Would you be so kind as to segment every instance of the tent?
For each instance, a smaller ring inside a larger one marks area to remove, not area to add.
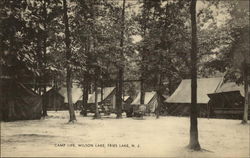
[[[234,82],[225,82],[227,83],[223,83],[216,91],[216,93],[230,92],[234,91],[238,91],[240,94],[240,95],[244,97],[245,95],[244,91],[244,87],[243,85],[239,85]],[[249,88],[250,90],[250,85]]]
[[[0,119],[6,121],[25,120],[40,119],[42,114],[42,97],[40,96],[30,89],[26,87],[22,84],[15,81],[11,79],[1,79],[0,82],[0,88],[1,86],[0,95],[0,111],[1,109],[0,115]]]
[[[209,116],[212,117],[231,118],[236,118],[241,119],[243,113],[244,103],[244,86],[242,85],[238,85],[234,82],[225,82],[227,83],[223,83],[222,86],[217,89],[216,92],[208,94],[209,98],[210,98],[209,105]]]
[[[108,97],[113,97],[115,93],[115,87],[104,87],[103,90],[103,100],[104,102],[107,98],[108,100]],[[88,103],[95,103],[95,92],[92,94],[91,93],[89,100],[88,98]],[[99,103],[101,103],[101,98],[102,100],[101,96],[101,92],[100,88],[98,88],[97,101]],[[112,96],[110,95],[113,94]]]
[[[115,89],[116,91],[115,87],[104,87],[103,90],[103,100],[100,99],[102,99],[101,96],[101,92],[100,88],[98,88],[99,90],[97,96],[97,100],[98,104],[104,104],[102,105],[106,106],[110,108],[108,109],[115,110],[116,96],[115,97],[116,92]],[[90,96],[88,100],[88,104],[95,104],[95,91],[92,95],[91,93]]]
[[[116,94],[115,89],[116,91],[115,87],[104,87],[103,90],[103,96],[101,96],[101,88],[97,88],[98,92],[97,93],[97,103],[103,106],[99,106],[100,111],[105,110],[105,112],[114,112],[115,110],[116,97],[115,94]],[[95,112],[95,92],[91,94],[88,94],[88,100],[87,105],[83,105],[82,98],[82,96],[77,102],[78,107],[84,106],[83,107],[85,115],[87,115],[87,112]]]
[[[69,108],[64,104],[64,96],[61,95],[58,91],[58,89],[54,88],[51,89],[44,94],[43,93],[43,97],[44,103],[47,108],[47,110],[56,110],[54,111],[61,110],[65,110]]]
[[[78,87],[75,85],[73,85],[72,90],[72,102],[75,103],[81,98],[83,94],[82,89]],[[68,103],[67,88],[65,87],[61,87],[58,91],[59,94],[64,97],[64,103]]]
[[[146,104],[146,113],[154,113],[159,104],[157,100],[157,93],[154,91],[150,91],[152,92],[145,92],[144,101],[145,106]],[[136,97],[131,104],[132,106],[135,105],[140,105],[141,92],[139,92]]]
[[[168,112],[171,115],[189,115],[189,113],[191,102],[191,79],[184,79],[175,91],[165,102],[167,104]],[[217,78],[203,78],[197,79],[197,102],[200,116],[205,116],[207,113],[207,105],[209,101],[209,96],[208,98],[207,94],[217,92],[215,91],[219,88],[223,81],[221,77]]]
[[[67,89],[66,87],[62,87],[60,88],[52,88],[43,95],[43,97],[45,104],[46,105],[48,110],[64,110],[68,109],[67,103],[68,103]],[[80,98],[81,98],[83,93],[82,94],[82,89],[78,87],[75,85],[73,85],[72,90],[72,101],[74,105]]]

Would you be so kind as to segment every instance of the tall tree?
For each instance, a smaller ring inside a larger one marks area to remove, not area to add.
[[[183,78],[187,77],[187,70],[186,68],[190,62],[188,57],[189,43],[189,35],[190,37],[189,28],[189,23],[186,22],[188,9],[189,7],[187,1],[162,1],[158,0],[154,1],[144,0],[142,6],[141,12],[137,16],[138,23],[141,25],[139,33],[142,38],[141,42],[137,43],[139,48],[140,56],[140,62],[141,68],[140,72],[142,77],[141,91],[142,91],[141,95],[144,95],[143,91],[151,91],[153,90],[158,91],[159,83],[159,78],[166,83],[168,81],[167,85],[172,85],[169,89],[173,89],[179,82]],[[141,96],[141,103],[143,103],[144,96]],[[166,94],[170,94],[167,91]],[[160,71],[161,75],[158,74]]]
[[[244,86],[244,93],[245,97],[244,106],[244,111],[242,119],[242,124],[247,124],[249,115],[248,112],[250,104],[249,96],[249,92],[250,78],[249,80],[250,74],[249,70],[250,68],[250,64],[249,35],[250,31],[249,26],[249,1],[238,1],[235,6],[235,10],[234,8],[231,13],[234,21],[233,23],[235,33],[239,33],[235,40],[233,44],[232,51],[234,58],[233,57],[234,65],[239,68],[242,73],[243,82]]]
[[[95,95],[95,113],[94,118],[96,119],[100,119],[101,117],[100,113],[99,113],[98,96],[98,80],[100,76],[100,67],[98,66],[96,66],[94,72],[95,70],[95,81],[94,85]],[[94,29],[94,32],[92,36],[93,40],[93,51],[97,56],[97,47],[98,49],[97,41],[98,39],[97,38],[98,36],[96,30],[98,29],[94,26],[93,25]],[[92,16],[94,21],[96,21],[97,17],[96,16],[98,12],[98,8],[100,8],[96,5],[100,5],[96,2],[98,1],[94,1],[94,3],[92,3],[93,14]]]
[[[210,71],[212,67],[212,72],[220,71],[221,72],[226,73],[225,79],[228,80],[233,81],[239,84],[244,84],[245,95],[244,110],[242,119],[242,123],[245,124],[248,120],[248,111],[250,102],[249,101],[249,91],[248,89],[250,80],[248,79],[249,73],[250,56],[249,47],[249,1],[241,0],[243,1],[234,0],[230,1],[220,1],[219,6],[226,10],[229,17],[225,24],[218,28],[214,28],[211,30],[207,31],[206,36],[210,38],[211,44],[208,46],[213,49],[215,48],[217,49],[216,53],[216,58],[204,64]]]
[[[119,68],[118,76],[117,91],[116,99],[117,113],[117,118],[122,118],[122,100],[123,84],[123,79],[124,69],[122,64]],[[124,43],[124,38],[125,16],[125,8],[126,0],[123,0],[121,20],[121,31],[120,44],[121,50],[120,48],[121,52],[121,59],[124,55],[123,56],[124,47],[123,49]]]
[[[145,94],[145,84],[144,86],[145,82],[145,76],[146,66],[145,62],[146,54],[146,44],[145,39],[146,37],[147,25],[149,10],[150,8],[147,7],[148,3],[148,1],[146,0],[143,1],[142,20],[142,31],[143,41],[141,54],[142,58],[141,63],[141,76],[140,81],[141,79],[140,86],[141,95],[140,98],[140,104],[144,104]]]
[[[73,122],[76,121],[75,113],[74,111],[74,107],[72,101],[72,72],[70,64],[71,57],[70,42],[70,34],[69,27],[68,14],[67,1],[65,0],[63,0],[63,8],[64,16],[65,34],[65,39],[66,51],[67,67],[66,65],[67,72],[66,77],[67,93],[68,101],[69,113],[70,117],[69,122]]]
[[[250,76],[249,74],[249,70],[250,66],[248,66],[246,61],[245,59],[242,65],[243,72],[244,91],[245,96],[244,107],[244,112],[242,122],[243,124],[247,124],[248,120],[248,116],[249,104],[250,100],[249,102],[249,85],[248,76]],[[250,58],[250,56],[247,57]]]
[[[197,33],[196,14],[196,0],[191,0],[190,12],[191,16],[192,37],[191,46],[191,100],[190,119],[190,136],[189,147],[190,149],[199,150],[201,149],[198,138],[198,130],[197,111],[197,54],[198,50],[197,43]]]
[[[1,22],[1,26],[4,26],[4,29],[0,29],[7,34],[9,35],[1,39],[4,41],[9,36],[13,34],[7,32],[7,28],[11,28],[17,26],[15,30],[16,31],[15,40],[12,42],[15,42],[14,50],[15,48],[15,56],[20,62],[25,64],[31,73],[29,76],[22,74],[20,74],[24,77],[19,78],[19,81],[23,83],[26,86],[42,92],[42,89],[45,89],[45,85],[49,82],[49,74],[47,73],[49,69],[49,64],[48,60],[49,55],[49,51],[46,52],[46,48],[51,47],[51,42],[43,42],[48,40],[54,41],[53,36],[55,32],[53,29],[55,29],[55,23],[51,24],[54,19],[60,14],[61,9],[58,5],[58,0],[52,1],[45,0],[41,1],[33,1],[22,0],[18,1],[3,1],[1,6],[5,8],[1,11],[8,13],[7,10],[11,9],[9,13],[12,13],[8,16],[7,14],[8,19],[3,16],[3,20]],[[7,22],[12,18],[12,14],[17,14],[14,16],[17,20],[15,23],[11,24],[11,27],[6,26]],[[43,115],[46,115],[46,109],[43,105]],[[12,11],[12,7],[16,9]],[[29,79],[26,78],[29,77]]]
[[[43,18],[44,16],[43,24],[44,28],[43,39],[43,61],[45,66],[43,68],[43,84],[44,82],[43,89],[44,89],[43,93],[46,93],[46,83],[45,85],[46,77],[46,73],[45,75],[46,67],[46,62],[47,64],[46,58],[47,50],[46,52],[47,48],[47,5],[48,5],[46,0],[43,0]],[[43,107],[42,105],[43,111],[42,116],[48,116],[47,112],[47,108],[45,102],[44,104],[44,99],[43,102]]]
[[[247,124],[249,113],[248,115],[250,101],[249,100],[249,92],[250,78],[249,80],[250,72],[249,73],[250,65],[250,61],[249,42],[249,25],[248,27],[244,27],[239,29],[239,35],[236,39],[231,50],[233,54],[233,57],[234,67],[238,68],[241,73],[241,75],[242,81],[244,85],[244,98],[245,96],[244,103],[244,110],[242,120],[242,124]]]

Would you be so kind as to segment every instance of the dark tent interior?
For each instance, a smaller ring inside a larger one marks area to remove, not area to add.
[[[230,92],[225,92],[209,94],[208,95],[210,98],[210,100],[208,104],[210,115],[211,117],[224,118],[234,118],[241,119],[241,118],[243,114],[244,101],[244,97],[242,95],[241,97],[240,91],[228,91]]]
[[[19,83],[12,79],[1,79],[0,82],[0,88],[1,86],[0,93],[0,99],[1,97],[0,104],[0,120],[8,121],[23,120],[41,119],[42,109],[42,97],[37,94],[23,85],[23,84]]]
[[[67,104],[64,103],[64,98],[58,91],[58,89],[54,88],[53,88],[50,90],[44,94],[43,93],[43,97],[44,103],[47,108],[47,110],[56,110],[54,111],[61,110],[67,110],[68,108]]]

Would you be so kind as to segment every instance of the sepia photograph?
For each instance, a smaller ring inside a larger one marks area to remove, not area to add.
[[[0,157],[117,157],[215,158],[250,158],[250,51],[249,0],[0,0]]]

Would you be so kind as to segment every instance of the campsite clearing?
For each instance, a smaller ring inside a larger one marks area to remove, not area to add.
[[[249,124],[245,125],[241,125],[239,120],[209,119],[199,118],[199,136],[201,147],[210,151],[196,152],[191,151],[184,147],[188,144],[189,138],[189,117],[160,117],[160,119],[155,119],[155,117],[146,117],[142,120],[138,120],[130,118],[116,119],[114,114],[101,120],[93,120],[91,116],[87,117],[81,117],[77,111],[77,122],[74,124],[67,124],[68,118],[68,111],[60,111],[56,112],[49,112],[49,117],[45,119],[37,120],[20,121],[12,122],[1,122],[1,157],[12,156],[26,157],[29,156],[37,157],[46,156],[71,157],[83,156],[113,156],[134,157],[138,156],[145,157],[159,156],[168,157],[249,157]]]

